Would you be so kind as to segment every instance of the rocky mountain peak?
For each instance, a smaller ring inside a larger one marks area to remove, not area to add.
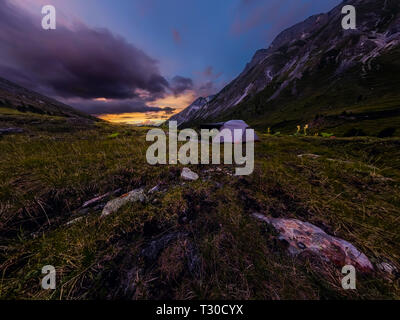
[[[201,103],[200,107],[194,108],[190,106],[177,116],[182,122],[187,124],[199,122],[205,120],[219,120],[234,109],[241,108],[244,102],[248,101],[262,91],[269,90],[268,98],[264,101],[265,109],[270,102],[280,98],[285,90],[290,90],[296,96],[298,84],[304,80],[305,75],[329,74],[333,82],[348,70],[355,68],[359,74],[365,74],[373,72],[371,62],[378,57],[398,46],[400,42],[400,2],[396,0],[350,0],[344,2],[327,13],[315,15],[283,31],[275,38],[267,49],[261,49],[257,51],[242,73],[219,93],[208,103]],[[355,5],[357,12],[357,30],[344,30],[340,24],[343,18],[342,9],[345,4]]]

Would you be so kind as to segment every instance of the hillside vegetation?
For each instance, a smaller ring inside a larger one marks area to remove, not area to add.
[[[393,135],[400,136],[400,97],[398,88],[400,87],[400,49],[398,48],[386,55],[378,58],[372,62],[373,74],[362,76],[358,75],[357,68],[349,70],[333,82],[329,70],[324,69],[317,73],[307,75],[300,81],[282,91],[280,97],[273,101],[267,101],[275,87],[279,87],[279,83],[273,84],[252,98],[222,115],[216,120],[245,119],[257,128],[264,129],[269,126],[274,130],[289,133],[299,124],[303,125],[308,123],[314,132],[319,132],[323,130],[333,132],[336,136],[357,135],[350,133],[356,129],[362,131],[364,135],[377,136],[384,130],[388,128],[393,128]]]

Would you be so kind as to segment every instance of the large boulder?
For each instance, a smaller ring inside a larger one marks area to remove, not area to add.
[[[367,257],[350,243],[342,239],[331,236],[326,233],[321,229],[309,223],[294,219],[271,218],[254,212],[254,217],[271,225],[279,232],[279,239],[288,243],[288,249],[290,254],[295,256],[307,252],[315,254],[325,261],[330,262],[338,266],[342,267],[346,265],[351,265],[355,267],[357,271],[368,273],[374,270],[373,266]]]
[[[146,200],[146,197],[143,189],[136,189],[120,197],[113,200],[109,201],[103,209],[101,217],[105,217],[117,211],[123,206],[129,203],[138,202],[138,201],[143,202]]]

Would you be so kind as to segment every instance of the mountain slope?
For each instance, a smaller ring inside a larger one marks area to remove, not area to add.
[[[279,34],[269,48],[257,51],[252,60],[238,77],[227,86],[210,102],[191,114],[190,118],[185,121],[184,126],[195,125],[203,121],[226,120],[236,118],[244,119],[254,126],[264,129],[270,126],[277,130],[293,130],[297,124],[308,123],[317,130],[323,128],[337,128],[336,133],[343,133],[352,126],[367,125],[368,129],[381,126],[381,122],[398,127],[400,123],[399,102],[398,104],[400,81],[399,49],[400,37],[400,3],[395,0],[349,0],[336,7],[328,13],[313,16]],[[341,26],[342,15],[341,10],[345,4],[355,5],[357,12],[357,30],[343,30]],[[367,124],[364,120],[379,120],[379,122]]]
[[[65,117],[70,118],[79,118],[96,120],[96,118],[82,112],[76,110],[71,107],[60,102],[35,92],[22,87],[5,79],[0,78],[0,107],[14,109],[20,112],[27,112],[44,115]]]
[[[177,121],[178,125],[180,125],[191,119],[192,116],[207,104],[212,101],[215,96],[214,95],[204,98],[205,97],[200,97],[197,99],[190,105],[182,111],[179,113],[173,116],[168,120],[172,121]]]

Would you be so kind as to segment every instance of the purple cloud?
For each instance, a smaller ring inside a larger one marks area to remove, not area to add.
[[[133,99],[104,101],[92,100],[91,101],[85,100],[68,103],[74,107],[87,113],[92,114],[110,114],[133,113],[162,112],[169,114],[173,113],[175,109],[168,107],[150,107],[144,102],[140,99],[135,98]]]
[[[136,89],[148,91],[152,100],[164,96],[169,87],[169,82],[159,73],[158,62],[141,50],[105,29],[92,29],[82,24],[77,25],[72,29],[58,23],[56,30],[46,31],[41,28],[41,16],[33,16],[4,0],[0,0],[0,41],[2,48],[0,54],[0,75],[33,89],[40,89],[43,93],[64,98],[76,97],[90,99],[102,97],[113,99],[129,99],[137,97]]]
[[[170,85],[171,89],[176,96],[177,96],[181,94],[185,91],[188,90],[193,89],[193,83],[192,79],[183,77],[181,76],[175,76],[172,80]]]

